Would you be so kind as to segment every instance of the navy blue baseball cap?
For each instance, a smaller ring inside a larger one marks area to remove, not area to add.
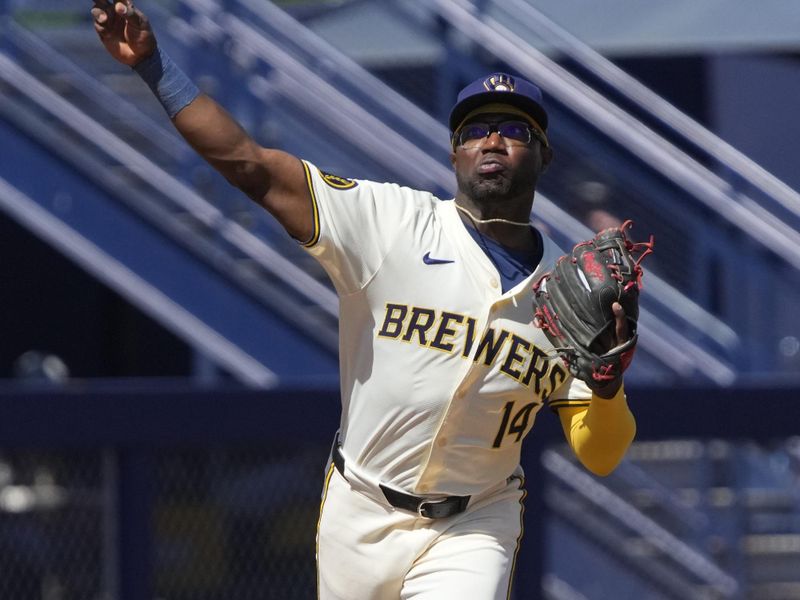
[[[509,105],[518,109],[528,116],[546,133],[548,122],[548,117],[543,105],[543,96],[539,87],[527,80],[504,73],[498,72],[478,79],[463,88],[458,95],[456,105],[452,108],[449,118],[449,128],[452,133],[464,122],[465,118],[482,106],[490,104],[500,104]]]

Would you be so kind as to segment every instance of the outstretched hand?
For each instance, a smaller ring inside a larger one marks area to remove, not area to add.
[[[91,10],[95,29],[109,54],[119,62],[132,67],[151,55],[156,50],[156,40],[147,18],[141,11],[134,7],[132,0],[117,1],[111,4],[104,0],[94,0],[94,6]]]

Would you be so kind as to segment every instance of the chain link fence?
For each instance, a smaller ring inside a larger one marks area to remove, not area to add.
[[[220,449],[162,453],[157,459],[158,494],[154,518],[158,554],[155,575],[157,598],[164,600],[218,600],[234,598],[245,600],[311,599],[316,597],[315,534],[327,448],[315,446],[298,450]]]
[[[29,451],[0,452],[0,598],[11,600],[54,600],[103,599],[105,573],[103,566],[105,517],[102,455],[98,453],[60,453]]]
[[[573,456],[560,445],[542,455],[548,476],[545,498],[549,509],[545,598],[561,598],[566,588],[593,600],[614,589],[620,598],[635,588],[637,597],[789,598],[796,595],[773,595],[775,588],[800,592],[796,568],[800,547],[800,441],[795,437],[767,444],[695,439],[635,443],[622,466],[608,479],[592,478],[576,464]],[[154,486],[148,518],[154,550],[148,561],[153,591],[149,600],[312,600],[316,598],[315,531],[328,445],[319,442],[300,445],[214,446],[149,450],[149,484]],[[119,584],[118,464],[116,450],[0,450],[0,600],[114,600]],[[698,582],[701,574],[713,583]]]
[[[155,452],[155,490],[151,520],[155,554],[152,567],[154,600],[274,600],[316,599],[315,533],[327,448],[320,444],[296,449],[267,447],[166,450]],[[117,588],[115,560],[115,481],[112,452],[50,452],[18,451],[0,452],[0,600],[113,600]]]

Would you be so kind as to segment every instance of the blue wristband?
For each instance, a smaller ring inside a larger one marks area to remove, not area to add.
[[[174,118],[178,113],[200,95],[200,91],[197,87],[189,78],[170,58],[161,48],[157,47],[155,52],[149,57],[135,65],[134,69],[150,88],[165,109],[170,118]]]

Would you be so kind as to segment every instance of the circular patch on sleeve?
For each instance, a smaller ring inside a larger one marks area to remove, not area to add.
[[[333,188],[341,190],[345,190],[353,188],[359,184],[356,181],[349,179],[320,170],[319,171],[320,175],[327,185]]]

